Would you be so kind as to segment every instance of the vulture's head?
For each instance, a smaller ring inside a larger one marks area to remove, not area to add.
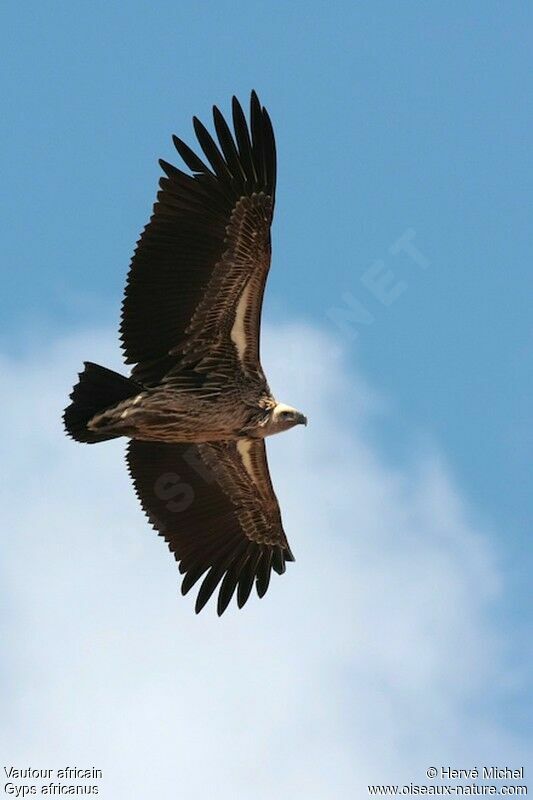
[[[307,425],[307,418],[300,412],[296,409],[281,403],[277,403],[272,409],[267,423],[268,435],[270,435],[284,431],[300,424]]]

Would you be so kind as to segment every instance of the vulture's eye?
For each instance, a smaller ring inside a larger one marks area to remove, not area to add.
[[[290,411],[282,411],[281,413],[281,417],[286,418],[290,417],[292,414],[292,412]]]

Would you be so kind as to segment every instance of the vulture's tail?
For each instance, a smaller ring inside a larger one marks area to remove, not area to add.
[[[108,369],[91,362],[85,362],[83,372],[79,374],[79,380],[70,394],[71,404],[64,410],[63,419],[66,431],[72,438],[79,442],[96,443],[117,437],[113,434],[99,434],[88,429],[87,425],[93,416],[138,393],[141,387],[133,380]]]

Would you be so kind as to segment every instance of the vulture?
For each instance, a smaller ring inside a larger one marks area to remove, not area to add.
[[[132,366],[129,378],[91,362],[85,362],[63,416],[66,433],[78,442],[97,443],[123,436],[128,438],[127,465],[136,493],[151,525],[166,541],[183,574],[182,591],[184,595],[202,578],[194,609],[198,613],[217,589],[217,614],[224,613],[235,593],[239,609],[246,603],[254,586],[260,598],[267,592],[272,570],[281,575],[294,559],[286,537],[267,462],[264,438],[308,422],[303,413],[274,399],[261,366],[259,346],[262,303],[271,257],[271,230],[276,188],[276,147],[271,121],[255,92],[251,93],[249,121],[235,96],[232,102],[232,130],[216,105],[213,109],[215,139],[195,116],[192,123],[203,157],[174,135],[173,142],[188,172],[160,160],[163,173],[152,215],[138,242],[129,268],[122,307],[120,337],[125,363]]]

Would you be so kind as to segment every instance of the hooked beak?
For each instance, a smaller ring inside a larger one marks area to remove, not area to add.
[[[308,421],[306,416],[302,414],[299,414],[297,418],[297,424],[302,424],[306,426]]]

